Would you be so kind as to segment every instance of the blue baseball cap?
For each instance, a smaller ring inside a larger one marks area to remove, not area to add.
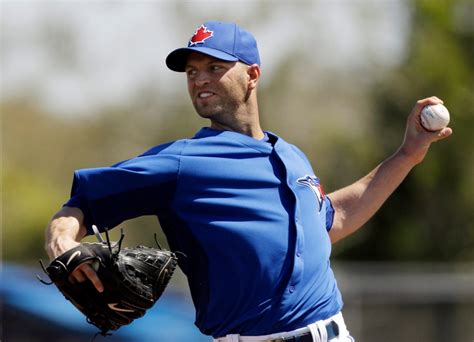
[[[180,72],[184,72],[189,54],[193,52],[198,52],[226,61],[240,61],[249,65],[256,64],[260,65],[260,59],[256,41],[253,35],[240,27],[234,23],[229,23],[210,21],[203,24],[196,30],[185,48],[180,48],[173,51],[166,57],[166,64],[170,70]]]

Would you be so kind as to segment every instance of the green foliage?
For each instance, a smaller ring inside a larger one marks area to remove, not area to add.
[[[50,184],[50,180],[40,177],[33,172],[35,171],[12,167],[3,170],[4,183],[3,192],[3,198],[7,199],[3,204],[3,238],[4,256],[7,260],[13,258],[21,260],[27,260],[34,255],[38,257],[43,255],[44,230],[52,212],[60,204],[61,196],[59,190]]]

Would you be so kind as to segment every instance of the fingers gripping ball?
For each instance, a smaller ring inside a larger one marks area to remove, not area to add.
[[[421,124],[426,130],[431,131],[437,131],[447,126],[450,120],[450,116],[449,112],[445,106],[441,104],[435,105],[429,105],[424,107],[422,111],[420,116]]]
[[[64,296],[69,301],[86,316],[88,322],[98,327],[104,336],[109,330],[116,330],[124,325],[130,324],[133,320],[143,316],[161,296],[175,270],[177,260],[174,253],[160,249],[141,246],[133,248],[121,248],[116,245],[112,247],[110,243],[101,242],[99,243],[84,243],[66,252],[51,262],[46,269],[46,273]],[[70,281],[70,274],[80,265],[85,262],[90,262],[104,285],[104,292],[98,292],[89,280],[79,283]]]

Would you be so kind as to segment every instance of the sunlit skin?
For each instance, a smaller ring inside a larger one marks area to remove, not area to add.
[[[195,109],[200,116],[211,121],[210,128],[221,130],[230,130],[251,136],[258,139],[263,138],[263,132],[260,126],[256,92],[259,78],[261,73],[258,65],[249,65],[239,62],[227,62],[199,53],[191,53],[188,58],[185,70],[187,78],[188,91]]]

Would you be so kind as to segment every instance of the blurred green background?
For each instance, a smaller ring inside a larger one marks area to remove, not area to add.
[[[474,124],[474,2],[466,0],[438,1],[255,1],[59,2],[1,2],[1,37],[2,211],[2,260],[33,266],[39,257],[46,258],[43,248],[44,230],[50,218],[68,198],[73,171],[80,168],[108,165],[135,156],[152,146],[171,140],[189,136],[208,123],[197,117],[188,98],[184,75],[166,70],[164,59],[171,50],[184,45],[194,30],[205,20],[235,21],[255,34],[260,48],[263,74],[259,92],[259,102],[264,130],[274,131],[306,152],[327,193],[357,180],[395,151],[402,141],[406,117],[417,100],[432,95],[440,97],[450,111],[453,137],[433,145],[425,161],[414,169],[395,193],[372,219],[357,233],[334,246],[333,257],[335,264],[347,262],[399,264],[419,263],[441,264],[443,269],[467,268],[471,276],[474,256],[474,147],[472,131]],[[126,244],[152,244],[155,231],[164,240],[155,218],[148,217],[125,222]],[[353,309],[350,295],[345,305]]]

